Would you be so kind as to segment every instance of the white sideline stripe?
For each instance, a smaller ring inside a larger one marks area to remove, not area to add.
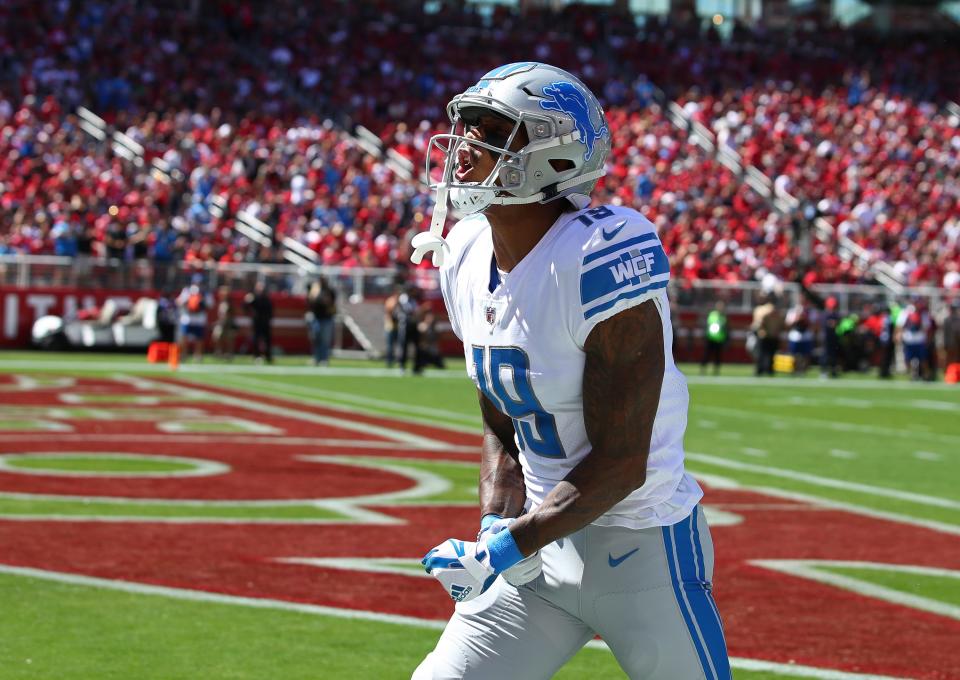
[[[829,454],[833,457],[844,459],[854,459],[859,455],[854,452],[840,449],[830,449]]]
[[[0,564],[0,573],[46,580],[68,584],[120,591],[140,595],[156,595],[189,601],[243,606],[262,609],[269,609],[387,623],[402,624],[441,630],[445,626],[446,621],[387,614],[361,610],[355,610],[270,599],[228,595],[206,591],[153,585],[73,574]]]
[[[359,423],[344,419],[310,413],[301,412],[247,399],[220,394],[214,391],[209,391],[198,386],[186,389],[181,386],[157,382],[155,388],[183,396],[201,395],[203,398],[237,407],[283,417],[302,420],[318,424],[380,436],[392,440],[415,444],[427,449],[442,448],[442,443],[438,444],[436,440],[387,427],[365,423]]]
[[[935,400],[914,399],[908,401],[907,404],[916,408],[943,411],[951,411],[960,412],[960,405],[953,403]]]
[[[408,378],[400,369],[368,368],[249,365],[202,364],[181,363],[175,373],[166,364],[128,363],[97,361],[79,363],[66,361],[0,360],[0,372],[15,370],[32,371],[54,371],[115,372],[119,370],[127,370],[139,373],[162,374],[170,376],[181,374],[227,374],[250,373],[265,375],[344,376],[353,377]],[[428,369],[419,379],[464,379],[463,373],[455,370],[440,370],[436,371]]]
[[[921,438],[950,443],[960,443],[960,436],[925,432],[915,428],[909,431],[893,428],[887,428],[880,426],[844,423],[779,413],[775,415],[759,412],[752,410],[696,404],[695,411],[706,411],[737,418],[744,418],[755,422],[759,420],[776,420],[836,431],[851,432],[873,435],[895,436],[912,439]]]
[[[906,501],[924,505],[953,509],[960,509],[960,501],[893,489],[833,479],[810,474],[741,462],[707,454],[687,452],[688,459],[720,466],[808,483],[823,487],[839,489]]]
[[[929,461],[938,461],[942,460],[942,456],[938,453],[926,451],[917,451],[914,453],[914,457],[920,460]]]
[[[389,413],[359,406],[361,402],[355,401],[358,406],[351,406],[341,403],[333,403],[303,396],[311,393],[312,388],[299,386],[288,393],[287,384],[267,380],[262,382],[274,390],[275,395],[292,402],[324,408],[350,414],[357,414],[377,417],[400,422],[428,425],[436,429],[445,430],[459,433],[482,434],[479,415],[468,418],[465,414],[457,412],[463,422],[473,422],[474,426],[442,421],[427,417],[421,417],[407,414],[407,404],[385,400],[376,400],[384,404],[383,408],[404,414]],[[242,383],[245,379],[234,376],[223,377],[222,382],[226,385]],[[182,378],[192,383],[206,386],[208,384],[193,378]],[[342,394],[344,399],[355,396],[351,393],[326,391],[332,394]]]
[[[20,370],[27,371],[94,371],[115,372],[119,370],[127,370],[139,373],[155,373],[171,375],[192,373],[199,374],[231,374],[335,376],[407,378],[400,369],[347,367],[327,367],[233,364],[203,364],[181,363],[177,372],[171,372],[167,364],[127,363],[96,361],[79,363],[59,360],[3,359],[0,363],[0,372]],[[822,381],[814,379],[737,377],[729,376],[712,377],[684,374],[687,384],[771,387],[832,389],[871,390],[902,390],[922,392],[956,391],[953,386],[942,383],[917,383],[906,381],[887,381],[876,379],[860,379],[841,381]],[[428,370],[417,379],[464,379],[464,374],[457,369]]]
[[[799,501],[810,504],[811,508],[798,508],[797,511],[822,510],[841,510],[867,517],[889,521],[911,526],[915,526],[947,534],[960,536],[960,525],[920,518],[884,511],[813,495],[771,487],[739,484],[733,480],[727,480],[728,484],[721,488],[736,489],[741,489],[759,494],[787,500]],[[693,477],[706,481],[709,485],[712,475],[704,474],[692,469]]]
[[[435,445],[428,448],[410,443],[386,441],[337,439],[299,437],[276,437],[234,434],[212,435],[193,434],[175,435],[157,435],[145,434],[136,436],[137,442],[168,443],[203,443],[260,446],[264,444],[302,446],[307,445],[321,447],[340,447],[362,449],[383,449],[401,451],[410,451],[451,452],[477,454],[480,446],[445,444],[441,447]],[[130,435],[118,434],[74,434],[66,433],[57,436],[58,442],[130,442]],[[50,442],[49,435],[36,433],[26,434],[9,434],[3,433],[3,440],[29,442],[37,441]],[[435,459],[412,459],[430,461]]]
[[[903,677],[869,674],[862,674],[792,663],[787,664],[764,660],[739,657],[730,657],[731,669],[772,673],[783,676],[792,677],[811,678],[817,680],[911,680]],[[594,639],[586,643],[584,647],[604,651],[610,651],[608,645],[602,640]]]
[[[241,606],[260,609],[284,611],[340,618],[411,626],[441,631],[446,625],[446,620],[429,619],[361,610],[356,610],[291,602],[266,598],[256,598],[221,594],[197,590],[145,584],[0,564],[0,573],[57,582],[66,584],[112,590],[138,595],[160,596],[186,601]],[[735,657],[730,660],[733,668],[779,673],[787,676],[815,678],[819,680],[908,680],[892,676],[854,674],[830,669]],[[593,649],[610,650],[603,641],[590,641],[586,646]]]
[[[761,449],[746,447],[741,450],[746,455],[757,457],[767,457],[769,453],[765,450]]]
[[[229,416],[211,416],[198,421],[193,419],[186,420],[180,419],[160,420],[154,424],[161,431],[176,434],[194,432],[193,426],[198,425],[198,430],[203,431],[203,426],[215,424],[221,424],[235,427],[240,430],[249,434],[274,435],[285,434],[284,430],[253,420]]]
[[[394,574],[422,578],[420,577],[433,578],[422,567],[418,558],[363,558],[359,557],[347,558],[286,557],[273,559],[280,563],[355,571]],[[396,564],[403,562],[420,568],[415,569],[401,567]]]
[[[880,585],[851,576],[843,575],[821,570],[816,567],[853,567],[872,568],[875,564],[866,562],[850,562],[827,560],[761,560],[749,560],[751,564],[782,573],[819,582],[870,597],[955,619],[960,621],[960,606],[954,605]],[[947,576],[960,579],[960,572],[941,569],[928,569],[911,565],[910,573],[921,575]],[[898,571],[898,565],[884,565],[886,571]]]
[[[905,381],[901,382],[895,381],[891,382],[878,379],[862,379],[839,381],[825,381],[813,379],[778,378],[774,377],[766,378],[724,376],[717,377],[690,375],[685,375],[688,384],[733,386],[784,387],[792,390],[796,388],[839,389],[847,389],[858,390],[863,389],[884,391],[892,389],[926,391],[945,391],[956,390],[953,386],[942,383],[916,383]]]
[[[450,420],[474,423],[479,420],[479,416],[469,415],[460,412],[411,404],[404,404],[388,400],[362,396],[347,392],[296,385],[290,385],[269,380],[258,379],[245,376],[231,376],[226,382],[244,385],[251,385],[276,389],[285,393],[291,392],[323,398],[330,398],[365,405],[377,406],[391,410],[403,411],[404,415],[411,413],[420,414],[428,416],[436,416]],[[317,402],[323,404],[328,402]]]

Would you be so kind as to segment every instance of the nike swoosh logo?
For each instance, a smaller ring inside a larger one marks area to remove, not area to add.
[[[639,550],[639,548],[636,548],[617,558],[615,558],[610,554],[608,552],[608,562],[610,567],[614,568],[618,566],[627,559]]]
[[[604,239],[608,241],[612,240],[622,230],[625,225],[627,220],[623,220],[616,224],[613,230],[608,232],[605,227],[602,230],[602,234]]]

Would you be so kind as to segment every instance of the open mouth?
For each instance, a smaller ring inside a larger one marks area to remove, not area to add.
[[[469,161],[459,160],[455,174],[455,178],[461,182],[465,181],[473,168],[472,164]]]
[[[459,182],[465,181],[474,167],[471,160],[472,155],[472,151],[467,145],[463,145],[457,152],[457,166],[455,172],[455,179]]]

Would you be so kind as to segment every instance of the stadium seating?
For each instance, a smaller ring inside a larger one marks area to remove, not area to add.
[[[903,40],[879,44],[871,36],[831,31],[784,36],[737,28],[726,42],[713,32],[651,21],[639,28],[608,10],[571,6],[559,14],[539,10],[520,16],[501,6],[491,22],[468,9],[445,8],[429,16],[417,5],[342,2],[336,12],[304,12],[302,4],[284,1],[201,4],[195,16],[174,4],[133,2],[71,6],[50,2],[27,3],[10,17],[14,27],[0,99],[0,252],[83,253],[192,262],[276,260],[277,248],[252,240],[234,226],[239,213],[255,217],[272,226],[274,243],[288,237],[315,251],[320,263],[353,266],[405,266],[406,237],[430,212],[430,198],[416,181],[429,135],[443,127],[445,100],[474,81],[487,65],[533,57],[579,72],[608,105],[615,149],[595,200],[636,206],[658,225],[677,277],[734,280],[794,279],[814,261],[817,281],[858,283],[872,278],[861,262],[841,260],[831,242],[803,241],[817,215],[912,284],[960,286],[959,119],[945,107],[959,80],[957,69],[923,69],[959,57],[957,44]],[[798,200],[784,213],[669,120],[657,88],[715,136],[714,141]],[[87,134],[74,112],[83,103],[143,148],[136,164]],[[415,163],[409,177],[349,133],[357,123],[371,129],[386,149]],[[482,64],[463,44],[484,45]]]

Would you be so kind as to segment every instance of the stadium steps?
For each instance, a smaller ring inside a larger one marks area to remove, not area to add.
[[[386,348],[383,323],[383,301],[377,300],[375,301],[345,302],[340,305],[340,313],[344,326],[353,336],[369,357],[379,358],[384,356]]]

